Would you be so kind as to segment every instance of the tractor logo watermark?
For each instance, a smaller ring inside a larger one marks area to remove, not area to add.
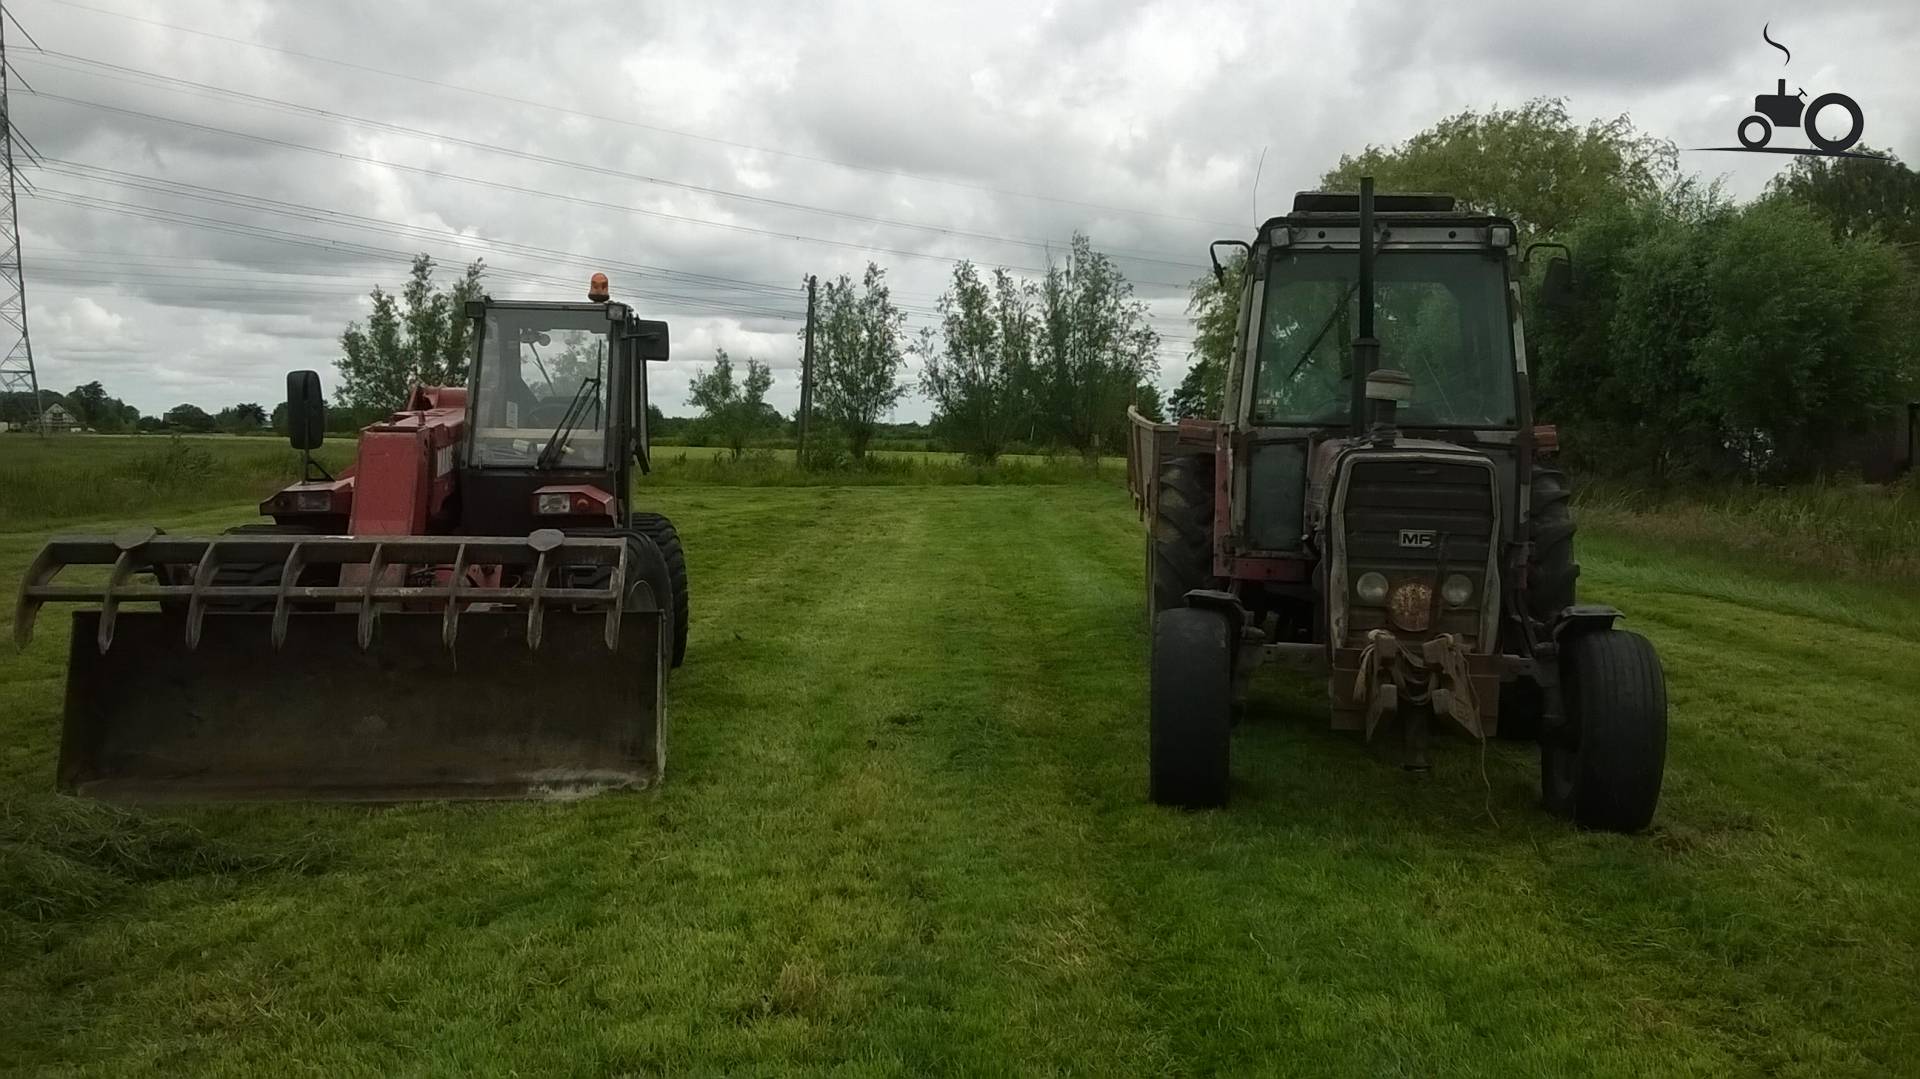
[[[1886,155],[1851,151],[1864,134],[1864,118],[1861,108],[1849,95],[1830,91],[1807,101],[1804,87],[1789,95],[1786,78],[1777,78],[1775,93],[1755,95],[1752,113],[1740,121],[1735,132],[1740,146],[1695,147],[1702,150],[1858,158],[1882,160]],[[1780,128],[1801,128],[1812,148],[1769,145]],[[1763,24],[1762,39],[1784,55],[1783,65],[1791,61],[1791,51],[1770,36],[1770,24]],[[1824,117],[1829,125],[1846,124],[1844,131],[1836,137],[1824,133],[1818,123]]]

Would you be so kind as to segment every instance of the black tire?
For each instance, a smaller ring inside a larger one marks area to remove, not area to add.
[[[1756,114],[1747,117],[1738,124],[1737,136],[1742,145],[1750,149],[1756,149],[1766,146],[1772,134],[1772,124],[1764,117]],[[1758,135],[1749,136],[1749,125],[1759,125]]]
[[[1214,582],[1212,547],[1214,460],[1210,454],[1173,456],[1160,466],[1155,516],[1149,543],[1149,619],[1151,625],[1161,612],[1185,607],[1185,595],[1192,590],[1210,588]]]
[[[1642,830],[1652,821],[1662,784],[1667,737],[1667,702],[1663,672],[1652,645],[1642,636],[1622,629],[1584,633],[1564,643],[1560,659],[1563,699],[1567,713],[1563,722],[1544,731],[1541,744],[1542,793],[1547,809],[1586,828],[1628,833]]]
[[[1570,502],[1571,488],[1563,472],[1558,469],[1535,466],[1531,485],[1531,527],[1532,553],[1528,568],[1528,605],[1535,622],[1550,623],[1559,612],[1575,603],[1579,570],[1574,554],[1575,523]]]
[[[1150,728],[1149,799],[1156,804],[1186,808],[1209,808],[1225,805],[1228,799],[1232,692],[1230,623],[1226,616],[1212,609],[1184,607],[1163,612],[1155,620],[1150,676]]]
[[[673,592],[672,607],[674,623],[673,634],[672,666],[677,669],[682,665],[687,648],[690,602],[688,579],[684,551],[674,525],[665,515],[636,511],[632,516],[632,528],[652,541],[666,562]]]
[[[282,573],[278,564],[224,563],[216,566],[212,583],[216,587],[278,585]],[[225,530],[224,535],[261,535],[306,536],[317,534],[312,527],[261,522],[234,526]],[[208,600],[205,608],[210,611],[237,612],[262,612],[274,610],[274,603],[269,600],[244,601]],[[337,583],[337,571],[331,566],[308,566],[302,571],[298,584],[305,586],[323,586]],[[190,584],[196,567],[182,565],[169,569],[174,583]],[[296,604],[295,609],[329,609],[331,604]],[[163,605],[163,609],[186,610],[186,603],[176,601]]]

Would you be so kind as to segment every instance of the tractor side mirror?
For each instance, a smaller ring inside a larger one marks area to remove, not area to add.
[[[1250,257],[1251,247],[1246,241],[1233,240],[1216,240],[1209,245],[1209,256],[1216,282],[1225,285],[1227,269],[1222,263],[1218,250],[1223,247],[1241,249],[1240,258]]]
[[[287,419],[289,440],[294,450],[309,451],[320,446],[325,436],[326,409],[319,376],[312,370],[289,371],[287,378]]]
[[[641,360],[651,362],[666,362],[669,358],[669,324],[663,321],[649,320],[634,320],[626,334],[637,342],[637,352]]]
[[[1575,307],[1575,298],[1571,263],[1566,257],[1555,257],[1548,262],[1541,287],[1540,300],[1545,308],[1556,313],[1565,313]]]

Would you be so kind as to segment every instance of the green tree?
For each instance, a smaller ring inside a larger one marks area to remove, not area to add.
[[[1030,339],[1030,319],[1019,290],[1007,287],[1008,278],[1002,270],[991,287],[969,261],[955,265],[951,286],[939,299],[940,331],[925,330],[914,349],[923,359],[919,386],[934,405],[934,426],[950,444],[977,463],[992,463],[1015,435],[1022,411],[1018,393],[1019,369],[1003,335],[1011,329],[1017,350],[1023,334]]]
[[[1065,265],[1051,265],[1039,288],[1036,361],[1042,369],[1042,418],[1055,442],[1095,457],[1125,424],[1124,412],[1140,383],[1156,375],[1158,338],[1149,325],[1147,304],[1132,298],[1132,286],[1108,257],[1094,250],[1085,234],[1074,234]]]
[[[101,382],[96,380],[75,388],[66,398],[68,406],[84,427],[101,429],[108,418],[108,403],[110,399]]]
[[[1727,444],[1750,470],[1788,476],[1819,467],[1839,440],[1875,422],[1904,390],[1911,347],[1900,260],[1890,247],[1863,237],[1835,239],[1822,217],[1802,206],[1764,201],[1748,207],[1716,236],[1700,282],[1713,316],[1697,344],[1693,363],[1706,400],[1719,416]]]
[[[1431,191],[1453,194],[1468,206],[1512,219],[1519,227],[1553,235],[1593,210],[1624,201],[1654,196],[1677,177],[1678,150],[1671,142],[1640,132],[1626,115],[1579,125],[1571,120],[1562,99],[1538,98],[1511,109],[1462,110],[1394,147],[1369,146],[1356,155],[1345,155],[1321,180],[1326,189],[1354,191],[1361,176],[1372,175],[1382,192]]]
[[[269,423],[269,416],[265,409],[257,403],[248,402],[237,404],[221,411],[216,417],[216,425],[223,430],[239,432],[255,432]]]
[[[373,308],[364,326],[351,322],[341,337],[342,357],[338,362],[342,383],[336,399],[343,405],[358,408],[398,408],[415,383],[434,385],[457,384],[465,382],[470,331],[463,304],[480,296],[484,263],[476,259],[450,291],[437,290],[432,284],[433,260],[424,253],[416,256],[399,300],[377,285],[370,294]]]
[[[858,287],[845,275],[826,283],[820,298],[816,329],[816,356],[814,380],[814,408],[822,418],[842,430],[854,459],[862,459],[879,422],[894,407],[907,388],[898,380],[904,361],[904,314],[893,304],[883,269],[870,262]]]
[[[749,439],[769,426],[769,410],[764,397],[772,383],[770,369],[753,358],[748,358],[746,378],[736,383],[730,356],[723,350],[717,350],[712,365],[694,377],[689,390],[689,403],[701,409],[704,425],[717,432],[736,460],[740,457]],[[779,416],[775,413],[772,421],[778,422]]]
[[[1798,157],[1769,184],[1769,193],[1808,206],[1826,218],[1838,238],[1878,237],[1891,242],[1907,244],[1920,243],[1920,174],[1889,153],[1885,162],[1856,158]]]
[[[1168,411],[1175,417],[1218,417],[1223,407],[1225,377],[1238,334],[1241,296],[1245,279],[1245,256],[1230,261],[1221,277],[1209,274],[1193,280],[1187,312],[1195,331],[1188,371],[1168,401]]]
[[[193,432],[206,432],[214,429],[214,419],[202,409],[190,403],[182,403],[166,411],[164,418],[168,428]]]

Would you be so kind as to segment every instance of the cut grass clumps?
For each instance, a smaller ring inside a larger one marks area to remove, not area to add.
[[[133,813],[99,803],[68,797],[25,795],[0,798],[0,920],[11,923],[0,939],[13,937],[26,924],[44,924],[78,919],[116,900],[136,885],[188,877],[282,872],[309,873],[321,871],[332,858],[331,841],[318,836],[290,847],[255,849],[210,837],[183,822]]]

